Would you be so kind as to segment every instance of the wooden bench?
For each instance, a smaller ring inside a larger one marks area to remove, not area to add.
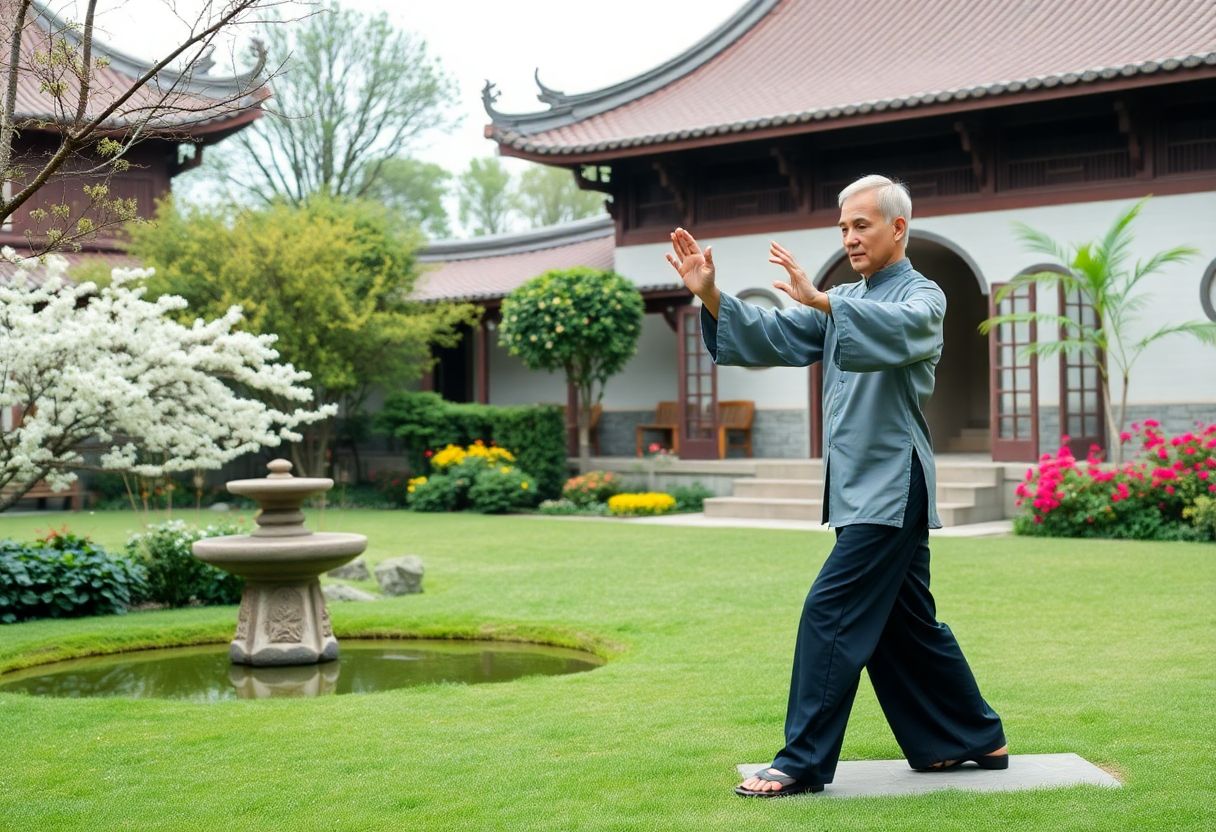
[[[730,448],[741,448],[747,457],[753,457],[752,442],[752,427],[755,410],[754,401],[747,400],[718,401],[717,419],[718,423],[718,458],[725,459]],[[732,434],[742,434],[740,441],[731,444]]]
[[[677,455],[679,451],[679,423],[678,404],[674,401],[664,401],[658,403],[654,423],[640,424],[636,426],[636,454],[640,457],[644,455],[645,431],[655,431],[670,434],[671,438],[671,451]]]
[[[80,482],[78,478],[65,490],[54,492],[45,480],[41,480],[19,498],[18,503],[27,500],[38,500],[38,509],[45,509],[47,505],[47,500],[60,498],[64,500],[63,509],[77,511],[82,509],[82,495],[80,489]],[[5,489],[5,493],[12,492]]]

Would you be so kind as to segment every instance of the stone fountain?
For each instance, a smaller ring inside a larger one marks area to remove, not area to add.
[[[214,566],[246,579],[235,634],[229,653],[232,663],[257,666],[307,665],[337,659],[339,651],[319,583],[319,575],[348,562],[366,549],[367,537],[358,534],[313,532],[305,528],[301,503],[310,496],[328,491],[334,485],[331,478],[294,478],[289,460],[277,459],[268,463],[269,474],[266,478],[229,481],[227,488],[231,493],[251,497],[262,508],[256,519],[258,527],[252,534],[203,539],[192,544],[195,556]]]

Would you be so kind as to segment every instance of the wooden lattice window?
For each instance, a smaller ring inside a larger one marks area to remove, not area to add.
[[[1216,115],[1184,117],[1180,115],[1165,118],[1162,130],[1161,157],[1161,172],[1165,174],[1185,174],[1216,169]]]
[[[1115,118],[1046,123],[1008,128],[1005,133],[1004,164],[1000,172],[999,187],[1006,189],[1035,188],[1079,184],[1128,178],[1134,174],[1126,136],[1119,132]]]
[[[1024,354],[1023,347],[1037,341],[1037,327],[1035,321],[1006,322],[992,328],[989,333],[990,357],[990,380],[991,444],[993,459],[997,461],[1035,460],[1038,452],[1038,382],[1036,357]],[[990,301],[990,316],[1035,312],[1036,308],[1036,288],[1034,284],[1024,284],[1004,297],[998,305],[994,300],[999,286],[993,285]]]

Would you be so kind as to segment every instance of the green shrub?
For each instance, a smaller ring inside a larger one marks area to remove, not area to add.
[[[609,514],[607,503],[592,503],[588,505],[581,506],[567,499],[541,501],[537,509],[539,514],[562,516],[567,515],[604,516]]]
[[[85,538],[69,534],[53,534],[30,545],[8,540],[0,541],[0,622],[7,623],[40,618],[60,618],[123,613],[143,592],[143,572],[139,565],[120,557],[112,556]]]
[[[148,526],[148,531],[132,535],[127,542],[127,554],[143,564],[147,578],[146,600],[178,607],[194,602],[204,605],[236,604],[240,601],[245,580],[207,564],[192,554],[192,543],[205,538],[240,533],[240,529],[233,524],[212,525],[200,530],[179,520]]]
[[[611,472],[592,471],[568,479],[562,489],[562,497],[579,506],[585,507],[600,503],[606,503],[610,497],[622,492],[623,485],[619,477]]]
[[[1199,496],[1195,500],[1193,505],[1183,510],[1183,515],[1202,536],[1202,539],[1216,540],[1216,498],[1205,496]]]
[[[534,505],[536,490],[532,478],[518,468],[505,466],[487,467],[477,472],[468,491],[468,500],[473,510],[486,514],[503,513]]]
[[[700,512],[704,510],[704,499],[714,497],[714,493],[700,482],[695,482],[687,486],[678,486],[671,489],[669,493],[676,499],[675,512]]]
[[[444,512],[456,510],[462,501],[469,482],[464,479],[441,474],[429,477],[423,476],[410,480],[408,490],[409,500],[408,505],[410,509],[423,512]]]
[[[470,508],[483,513],[500,513],[532,505],[537,499],[536,479],[516,465],[516,456],[506,448],[488,445],[479,440],[465,447],[450,444],[429,456],[433,474],[409,479],[406,489],[410,508],[421,511],[449,511]]]
[[[512,449],[518,466],[531,474],[542,498],[558,497],[565,478],[566,454],[566,430],[562,408],[550,405],[520,406],[509,407],[448,402],[432,392],[401,392],[388,397],[382,410],[375,418],[375,427],[379,432],[395,436],[403,441],[411,473],[428,474],[428,457],[448,445],[469,446],[479,441]]]

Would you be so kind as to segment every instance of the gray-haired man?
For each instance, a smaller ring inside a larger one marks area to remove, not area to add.
[[[1008,756],[1001,721],[984,700],[950,628],[937,620],[929,583],[929,528],[941,528],[936,509],[933,453],[922,407],[933,391],[935,368],[941,356],[946,299],[939,287],[913,269],[905,254],[912,203],[904,187],[878,175],[856,181],[840,193],[840,231],[850,264],[864,279],[821,293],[787,250],[773,241],[769,261],[785,268],[790,282],[773,283],[798,303],[790,309],[767,310],[743,303],[717,289],[711,248],[703,253],[689,232],[677,228],[671,236],[675,253],[667,258],[702,304],[702,328],[707,348],[717,363],[750,366],[805,366],[823,360],[825,519],[835,530],[837,541],[806,598],[798,631],[785,726],[785,745],[768,767],[734,790],[747,797],[779,797],[820,790],[833,779],[861,669],[865,666],[885,715],[910,765],[918,770],[941,771],[971,761],[985,768],[1007,768]]]

